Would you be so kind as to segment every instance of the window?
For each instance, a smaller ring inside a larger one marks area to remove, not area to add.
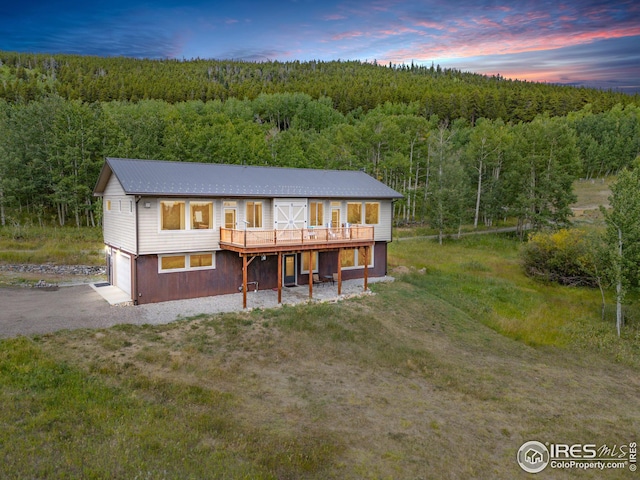
[[[324,225],[323,221],[323,208],[324,206],[322,202],[310,202],[309,217],[309,226],[318,226],[322,227]]]
[[[351,224],[362,224],[362,203],[358,202],[358,203],[347,202],[347,222]]]
[[[344,268],[354,267],[355,265],[355,249],[344,249],[341,253],[341,267]]]
[[[256,202],[250,201],[246,203],[246,219],[248,228],[262,228],[262,202]]]
[[[106,209],[107,211],[111,211],[112,207],[111,204],[111,200],[106,200]]]
[[[301,273],[309,273],[309,252],[301,252],[302,262],[302,269]],[[317,252],[312,252],[311,255],[313,268],[313,272],[318,272],[318,256]]]
[[[129,203],[129,213],[133,213],[133,201],[130,200]]]
[[[200,252],[202,253],[197,253],[170,255],[163,255],[159,256],[159,262],[158,269],[160,273],[167,273],[183,271],[211,269],[215,267],[215,254],[212,252]]]
[[[358,266],[360,266],[364,267],[366,264],[366,249],[362,247],[361,247],[357,249],[358,251]],[[372,266],[372,262],[370,258],[368,266]],[[369,252],[369,256],[371,257],[371,249]]]
[[[189,255],[189,264],[190,268],[194,268],[211,267],[213,266],[213,255],[211,252],[206,254],[193,254]]]
[[[170,270],[183,269],[185,268],[186,256],[184,255],[177,255],[173,256],[161,256],[160,270]]]
[[[380,204],[377,202],[365,202],[365,224],[375,225],[379,223],[379,212]]]
[[[190,201],[191,223],[191,229],[213,229],[213,202]]]
[[[183,200],[164,200],[160,202],[160,230],[166,231],[191,229],[189,230],[210,230],[214,228],[213,201],[201,201],[193,200],[189,201]]]
[[[362,224],[375,225],[379,224],[380,202],[364,202],[364,222],[363,219],[363,202],[347,202],[347,222],[351,224]]]
[[[161,209],[161,230],[185,230],[185,201],[160,201]]]
[[[365,247],[361,247],[356,249],[346,249],[342,250],[341,255],[341,267],[346,269],[351,268],[363,268],[365,264]],[[373,256],[373,247],[370,247],[369,254],[369,262],[368,267],[374,267]]]

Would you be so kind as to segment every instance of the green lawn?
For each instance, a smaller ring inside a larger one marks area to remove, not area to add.
[[[524,441],[621,445],[638,439],[640,428],[640,340],[636,309],[629,306],[630,321],[621,340],[616,337],[612,314],[602,323],[598,292],[539,284],[523,276],[518,263],[518,241],[487,235],[439,244],[431,241],[411,240],[392,243],[389,253],[391,267],[402,272],[394,283],[373,285],[376,294],[346,301],[194,318],[164,326],[123,326],[97,331],[77,331],[0,341],[0,478],[258,478],[287,479],[527,478],[514,459]],[[631,478],[630,471],[557,471],[538,473],[539,478]]]

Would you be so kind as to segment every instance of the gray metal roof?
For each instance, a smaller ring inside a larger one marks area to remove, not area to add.
[[[115,175],[127,194],[146,196],[204,196],[227,197],[294,197],[390,199],[403,197],[402,195],[362,171],[305,169],[250,166],[112,158],[107,158],[94,191],[95,196],[103,193],[111,173]]]

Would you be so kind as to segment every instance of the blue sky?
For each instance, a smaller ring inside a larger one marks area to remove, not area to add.
[[[352,0],[208,1],[202,0],[164,1],[114,0],[107,2],[68,0],[51,2],[25,0],[3,7],[0,25],[0,50],[45,53],[65,53],[146,58],[202,58],[258,61],[275,60],[357,60],[399,63],[437,64],[463,70],[526,80],[591,86],[640,93],[640,2],[636,0],[615,1],[593,0],[520,1],[468,0],[380,0],[372,1]]]

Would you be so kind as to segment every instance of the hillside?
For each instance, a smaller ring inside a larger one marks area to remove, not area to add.
[[[405,196],[393,206],[396,224],[427,224],[441,233],[455,232],[464,224],[491,226],[505,219],[519,225],[567,224],[574,197],[570,187],[576,179],[608,176],[631,164],[640,150],[640,98],[610,92],[515,81],[434,67],[381,65],[357,62],[253,63],[199,60],[179,62],[96,57],[28,55],[0,51],[0,226],[19,224],[95,226],[101,223],[101,204],[91,194],[105,157],[116,157],[214,163],[363,170]]]
[[[375,295],[347,301],[195,318],[160,326],[123,326],[97,331],[73,331],[0,341],[0,457],[1,478],[298,478],[317,479],[442,478],[517,478],[523,474],[516,462],[516,451],[526,441],[620,445],[632,441],[639,430],[638,329],[632,326],[618,340],[611,320],[600,322],[598,292],[587,289],[545,286],[525,277],[518,266],[517,241],[483,236],[441,246],[421,241],[392,243],[391,263],[409,270],[392,283],[374,285]],[[576,470],[541,473],[546,478],[575,478]],[[627,469],[606,472],[606,478],[630,478]],[[599,470],[580,471],[580,478],[604,478]]]
[[[435,66],[403,65],[381,65],[356,61],[310,62],[271,62],[257,63],[221,60],[148,60],[67,55],[26,54],[0,51],[0,97],[10,101],[41,99],[43,94],[55,93],[66,99],[86,102],[162,100],[172,103],[194,100],[209,101],[233,98],[253,100],[262,94],[303,92],[315,99],[330,97],[334,108],[343,114],[365,112],[385,103],[415,104],[421,114],[450,120],[463,118],[472,123],[478,118],[501,119],[505,121],[529,121],[541,113],[564,116],[591,103],[596,113],[608,110],[618,103],[624,105],[639,102],[638,96],[630,96],[620,93],[506,79],[498,75],[488,76]]]

